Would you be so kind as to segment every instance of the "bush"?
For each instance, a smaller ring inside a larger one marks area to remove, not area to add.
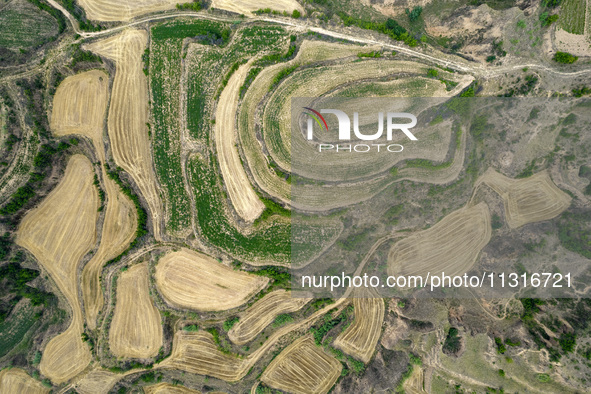
[[[223,326],[224,331],[228,332],[239,320],[240,319],[236,316],[228,318],[224,323]]]
[[[557,51],[553,58],[554,61],[565,64],[571,64],[578,60],[578,57],[566,52]]]
[[[445,353],[456,354],[461,348],[461,337],[458,335],[459,333],[458,329],[454,327],[450,327],[442,348]]]
[[[300,11],[296,9],[295,11],[294,9],[291,15],[292,18],[297,19],[301,17],[301,15]]]
[[[405,11],[411,23],[417,21],[419,18],[422,12],[423,8],[420,6],[416,6],[411,10],[408,9],[408,7]]]

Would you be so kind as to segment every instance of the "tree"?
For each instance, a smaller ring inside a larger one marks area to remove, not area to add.
[[[571,54],[567,52],[562,52],[558,51],[554,56],[553,60],[560,63],[567,64],[571,64],[578,60],[578,57]]]
[[[301,14],[299,10],[295,9],[296,10],[293,10],[292,14],[292,18],[297,19],[301,17]]]
[[[411,10],[408,9],[408,7],[405,11],[407,15],[409,18],[410,22],[414,22],[419,19],[423,9],[421,6],[416,6]]]

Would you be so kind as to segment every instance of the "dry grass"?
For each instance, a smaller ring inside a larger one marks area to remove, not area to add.
[[[175,334],[171,356],[159,364],[160,367],[178,369],[192,373],[210,376],[231,382],[240,380],[245,374],[249,365],[245,359],[241,359],[221,352],[214,343],[211,334],[203,331],[191,332],[180,331]]]
[[[50,127],[56,136],[62,136],[72,134],[79,134],[90,138],[96,147],[99,158],[104,162],[103,133],[103,124],[107,108],[109,77],[105,72],[98,70],[92,70],[72,76],[67,77],[58,87],[54,96]]]
[[[270,324],[271,324],[278,315],[297,311],[311,300],[308,298],[297,298],[292,296],[291,292],[283,290],[277,290],[266,295],[249,308],[240,316],[240,320],[236,323],[228,333],[229,339],[236,344],[241,345],[251,341]]]
[[[83,319],[77,291],[77,270],[80,260],[94,246],[96,239],[96,226],[98,202],[98,194],[93,182],[93,169],[89,160],[83,155],[73,155],[68,163],[64,177],[59,184],[40,205],[25,216],[18,230],[16,242],[30,251],[52,278],[72,308],[72,322],[67,330],[50,341],[44,351],[40,366],[41,372],[57,384],[67,381],[83,370],[90,361],[91,357],[88,346],[82,342],[81,337],[83,326]]]
[[[213,0],[211,6],[214,8],[221,9],[247,15],[253,15],[252,12],[261,9],[270,8],[277,11],[286,11],[291,14],[293,10],[298,10],[303,14],[304,11],[302,6],[295,0],[254,0],[256,1],[248,0]]]
[[[155,279],[157,287],[165,299],[176,307],[202,311],[221,311],[231,309],[242,305],[250,298],[265,287],[268,282],[268,278],[254,275],[239,271],[235,271],[206,255],[185,249],[170,253],[161,258],[156,267]]]
[[[113,387],[124,375],[114,373],[103,369],[99,367],[91,371],[75,384],[74,389],[80,394],[107,394]]]
[[[13,394],[21,393],[26,394],[44,394],[50,391],[46,388],[38,381],[29,376],[26,372],[18,368],[6,368],[0,372],[0,393]]]
[[[355,318],[352,324],[341,334],[337,338],[333,345],[346,353],[366,363],[370,361],[378,341],[381,335],[381,330],[384,317],[385,305],[382,298],[377,298],[366,295],[372,298],[353,298]]]
[[[153,222],[155,239],[160,240],[160,226],[162,215],[162,206],[153,169],[150,144],[147,127],[148,115],[148,99],[147,80],[142,70],[143,66],[141,58],[147,43],[147,35],[145,31],[135,30],[126,30],[120,34],[94,43],[85,48],[111,59],[116,63],[116,71],[113,84],[108,119],[108,130],[112,153],[116,164],[121,167],[132,176],[149,207]]]
[[[559,189],[554,183],[546,171],[542,171],[524,179],[511,179],[489,168],[479,181],[489,186],[502,197],[504,203],[506,220],[510,228],[517,228],[529,223],[552,219],[568,208],[571,202],[571,197]]]
[[[234,72],[220,96],[216,110],[215,141],[222,175],[231,201],[238,215],[247,222],[253,221],[261,214],[265,207],[256,194],[246,174],[236,147],[236,117],[240,88],[250,67],[250,62],[240,67]]]
[[[166,383],[160,383],[158,384],[144,387],[144,392],[147,394],[200,394],[201,392],[197,390],[190,389],[182,386],[174,386],[170,384]]]
[[[333,357],[327,354],[319,347],[315,345],[313,339],[308,335],[295,341],[279,354],[266,369],[261,377],[261,381],[273,388],[289,392],[302,393],[327,393],[339,377],[342,367],[341,363]]]
[[[81,281],[82,293],[84,302],[86,322],[90,329],[95,329],[97,316],[103,306],[104,302],[100,284],[100,276],[104,263],[117,256],[126,249],[134,237],[137,226],[137,214],[133,202],[122,193],[118,185],[103,172],[103,178],[108,198],[100,245],[94,256],[85,266],[82,272]]]
[[[148,358],[156,355],[163,343],[163,333],[160,313],[152,302],[149,292],[148,267],[147,262],[133,266],[123,273],[118,280],[117,289],[117,302],[109,334],[109,343],[112,353],[118,357],[135,358]]]
[[[174,9],[177,3],[182,3],[187,1],[171,0],[124,0],[123,2],[114,0],[79,0],[79,4],[85,11],[88,18],[92,20],[103,21],[128,21],[138,16],[165,10]]]
[[[449,214],[431,228],[413,234],[395,244],[390,251],[388,258],[388,275],[396,276],[403,275],[416,275],[425,278],[428,271],[433,275],[437,275],[444,271],[446,275],[459,275],[468,271],[473,265],[482,249],[489,242],[491,235],[490,213],[487,205],[483,202],[471,207],[467,206]]]

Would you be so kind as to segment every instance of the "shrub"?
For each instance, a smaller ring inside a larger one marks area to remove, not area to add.
[[[554,61],[565,64],[571,64],[578,60],[578,57],[566,52],[557,51],[553,58]]]
[[[423,8],[420,6],[416,6],[411,10],[408,9],[408,7],[405,11],[410,21],[410,22],[414,22],[418,20],[422,12]]]

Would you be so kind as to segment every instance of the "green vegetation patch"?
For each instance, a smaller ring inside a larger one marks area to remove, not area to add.
[[[560,14],[560,26],[566,31],[570,33],[582,35],[584,31],[586,15],[586,0],[563,0],[561,5]]]
[[[20,307],[15,309],[13,313],[4,321],[0,325],[0,357],[2,357],[12,350],[17,345],[21,342],[26,334],[31,328],[39,317],[30,301]]]
[[[180,122],[179,104],[180,90],[182,41],[188,37],[198,38],[200,42],[211,44],[221,44],[228,40],[229,34],[224,23],[203,20],[198,20],[190,22],[169,22],[157,25],[151,29],[152,38],[151,47],[149,53],[149,65],[150,85],[152,92],[152,112],[154,121],[153,130],[154,135],[153,142],[155,168],[158,178],[166,193],[167,229],[174,233],[190,227],[191,215],[188,196],[184,187],[181,163]]]
[[[0,47],[24,51],[35,48],[54,39],[60,31],[58,21],[48,13],[23,0],[17,0],[5,6],[0,13]]]

